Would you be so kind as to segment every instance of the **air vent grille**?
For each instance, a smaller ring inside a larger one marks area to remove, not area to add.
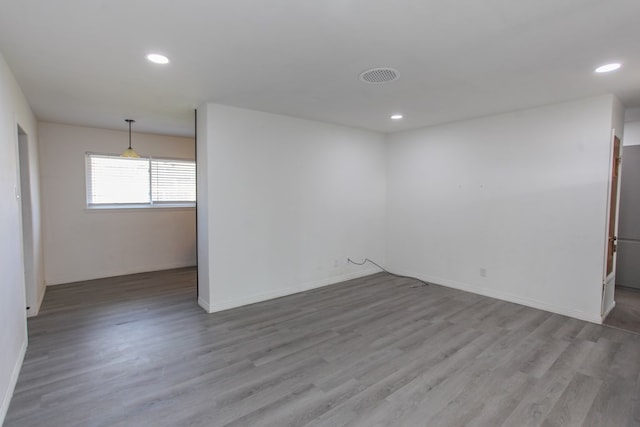
[[[360,75],[360,80],[364,82],[374,84],[378,84],[387,83],[395,80],[398,78],[398,74],[397,70],[390,68],[374,68],[363,72]]]

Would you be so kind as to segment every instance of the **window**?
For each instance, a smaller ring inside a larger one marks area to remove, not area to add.
[[[143,158],[125,158],[118,156],[86,153],[86,174],[87,206],[91,208],[108,207],[144,207],[195,206],[196,196],[196,167],[194,161],[169,159]]]

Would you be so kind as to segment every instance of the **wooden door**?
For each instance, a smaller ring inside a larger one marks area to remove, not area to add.
[[[614,137],[614,143],[613,164],[611,170],[611,188],[609,206],[608,233],[606,274],[607,278],[612,273],[615,267],[615,261],[616,242],[617,238],[615,234],[616,232],[616,226],[618,199],[618,189],[620,162],[620,141],[618,137]]]

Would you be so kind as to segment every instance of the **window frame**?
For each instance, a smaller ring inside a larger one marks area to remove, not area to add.
[[[193,163],[195,170],[195,181],[197,186],[197,164],[195,159],[178,158],[170,157],[140,156],[139,159],[144,159],[148,161],[149,165],[148,173],[149,179],[149,203],[90,203],[91,173],[89,165],[89,160],[91,156],[97,156],[111,158],[120,158],[120,154],[93,152],[87,151],[84,156],[85,184],[85,209],[88,211],[100,211],[111,210],[116,211],[120,210],[145,209],[172,209],[195,208],[197,203],[197,197],[195,201],[173,202],[153,201],[153,177],[151,163],[153,160],[175,162]]]

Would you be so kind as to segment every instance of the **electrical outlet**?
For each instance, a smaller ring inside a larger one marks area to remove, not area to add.
[[[487,272],[486,268],[482,267],[484,268],[480,268],[480,275],[481,277],[485,277],[487,276]]]

